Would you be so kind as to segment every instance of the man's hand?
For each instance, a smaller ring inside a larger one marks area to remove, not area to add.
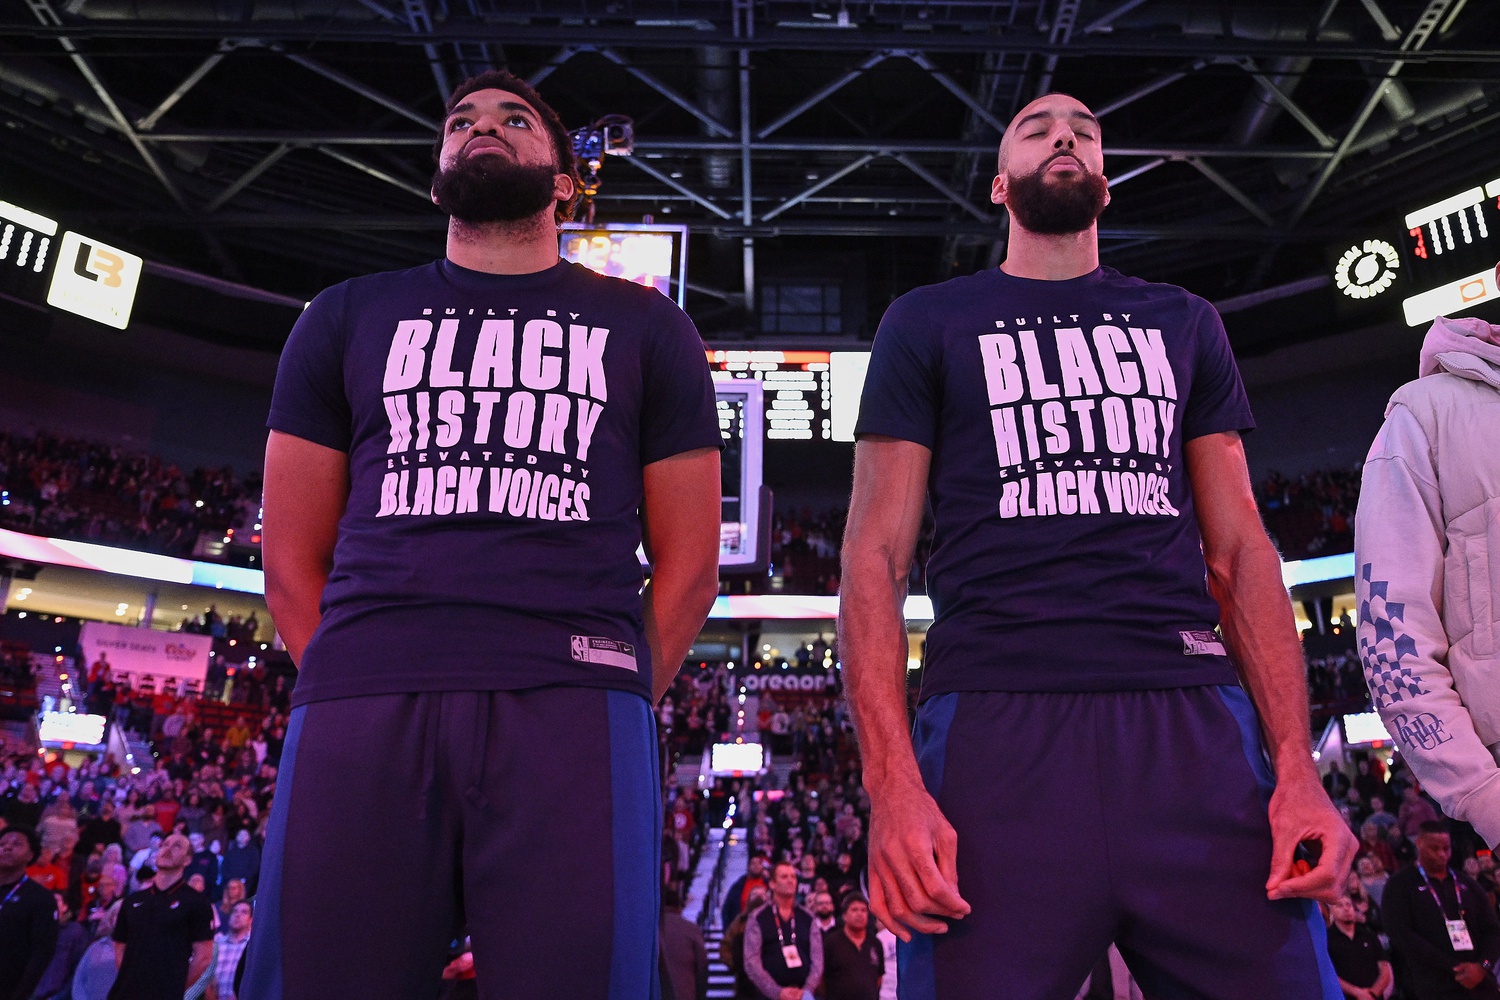
[[[1465,989],[1472,990],[1479,986],[1485,978],[1486,972],[1480,963],[1471,962],[1460,963],[1454,967],[1455,980]]]
[[[800,987],[790,986],[782,989],[779,994],[779,1000],[802,1000],[805,991]]]
[[[1372,990],[1364,988],[1345,986],[1342,991],[1349,1000],[1379,1000]]]
[[[957,834],[926,789],[910,782],[872,798],[872,816],[869,851],[871,909],[879,920],[903,941],[910,942],[912,930],[922,933],[945,933],[949,926],[938,917],[962,919],[972,908],[958,893],[956,865]]]
[[[1271,872],[1266,887],[1268,899],[1311,898],[1332,904],[1343,894],[1358,842],[1330,801],[1310,766],[1305,774],[1290,777],[1279,783],[1270,801],[1269,812],[1273,841]],[[1293,867],[1295,851],[1302,842],[1317,842],[1322,848],[1315,868],[1305,874],[1297,874]]]

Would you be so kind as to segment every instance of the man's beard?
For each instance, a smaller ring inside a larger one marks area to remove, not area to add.
[[[437,207],[458,221],[473,224],[519,221],[533,217],[554,204],[554,179],[557,171],[551,164],[529,165],[516,163],[501,155],[465,155],[445,170],[440,168],[434,176],[432,188]]]
[[[1046,172],[1053,161],[1049,161],[1033,173],[1011,179],[1006,192],[1006,204],[1021,227],[1030,232],[1043,235],[1062,235],[1083,232],[1093,225],[1105,207],[1107,191],[1107,178],[1082,168],[1078,175],[1061,174],[1049,182]]]

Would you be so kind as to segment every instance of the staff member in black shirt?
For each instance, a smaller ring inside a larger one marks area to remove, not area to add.
[[[17,826],[0,831],[0,1000],[28,1000],[49,964],[55,949],[58,933],[56,904],[51,892],[26,876],[26,868],[40,854],[40,843],[33,829]]]
[[[162,842],[156,860],[156,873],[149,887],[124,898],[113,934],[118,974],[107,1000],[181,1000],[186,989],[197,981],[209,967],[213,952],[211,924],[212,904],[205,895],[187,886],[182,875],[193,854],[187,837],[175,833]]]
[[[1492,968],[1500,953],[1500,920],[1487,898],[1470,878],[1450,870],[1451,840],[1445,826],[1441,821],[1422,823],[1416,838],[1417,864],[1390,877],[1383,896],[1384,922],[1394,955],[1401,961],[1405,980],[1416,1000],[1500,1000],[1500,992]]]
[[[1392,967],[1378,939],[1368,926],[1357,921],[1357,910],[1353,900],[1347,893],[1331,905],[1331,921],[1327,934],[1328,952],[1343,993],[1352,1000],[1384,1000],[1391,995],[1393,984]]]
[[[849,892],[842,901],[842,921],[824,933],[824,1000],[879,1000],[881,980],[884,974],[884,947],[869,930],[869,906],[863,895]]]

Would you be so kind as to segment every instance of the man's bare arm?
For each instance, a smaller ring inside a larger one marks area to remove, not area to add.
[[[1306,669],[1288,594],[1281,580],[1280,560],[1263,527],[1251,488],[1239,433],[1227,432],[1196,437],[1185,444],[1185,453],[1208,571],[1209,590],[1220,606],[1223,632],[1228,651],[1257,709],[1278,783],[1269,805],[1273,836],[1272,869],[1266,887],[1269,898],[1310,897],[1332,902],[1340,893],[1358,843],[1327,799],[1312,759]],[[1297,877],[1292,869],[1296,848],[1303,841],[1317,841],[1322,849],[1316,869]]]
[[[207,971],[211,963],[214,950],[213,940],[194,942],[192,951],[185,990],[192,987]]]
[[[264,487],[262,545],[266,586],[266,599],[278,632],[294,661],[300,664],[303,652],[320,622],[319,601],[332,567],[338,524],[346,508],[349,491],[348,457],[346,453],[274,430],[267,441]]]
[[[664,695],[701,630],[718,590],[719,527],[721,522],[721,464],[718,449],[698,449],[645,465],[642,523],[645,548],[652,564],[652,576],[644,592],[645,629],[653,663],[653,703]]]
[[[938,916],[961,918],[970,910],[957,891],[956,835],[923,785],[910,738],[906,702],[907,637],[903,609],[909,571],[922,518],[931,452],[927,447],[901,440],[867,435],[856,444],[853,492],[842,554],[839,641],[848,699],[860,746],[864,783],[873,804],[869,851],[872,912],[905,941],[913,931],[938,934],[948,927]]]

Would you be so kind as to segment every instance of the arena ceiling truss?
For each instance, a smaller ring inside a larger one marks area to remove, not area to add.
[[[446,90],[486,66],[504,66],[535,83],[573,127],[616,113],[635,119],[634,155],[607,158],[596,208],[600,221],[685,222],[693,232],[689,307],[708,333],[750,328],[757,283],[778,261],[862,259],[875,298],[1000,261],[1005,247],[1005,216],[987,199],[999,134],[1012,113],[1039,93],[1062,89],[1089,103],[1102,118],[1114,202],[1100,222],[1106,263],[1219,298],[1300,286],[1323,272],[1325,248],[1415,198],[1438,193],[1500,147],[1500,18],[1480,0],[926,0],[23,0],[0,12],[0,121],[5,124],[3,197],[64,215],[154,259],[300,297],[347,275],[411,265],[441,253],[444,218],[430,205],[431,147]]]

